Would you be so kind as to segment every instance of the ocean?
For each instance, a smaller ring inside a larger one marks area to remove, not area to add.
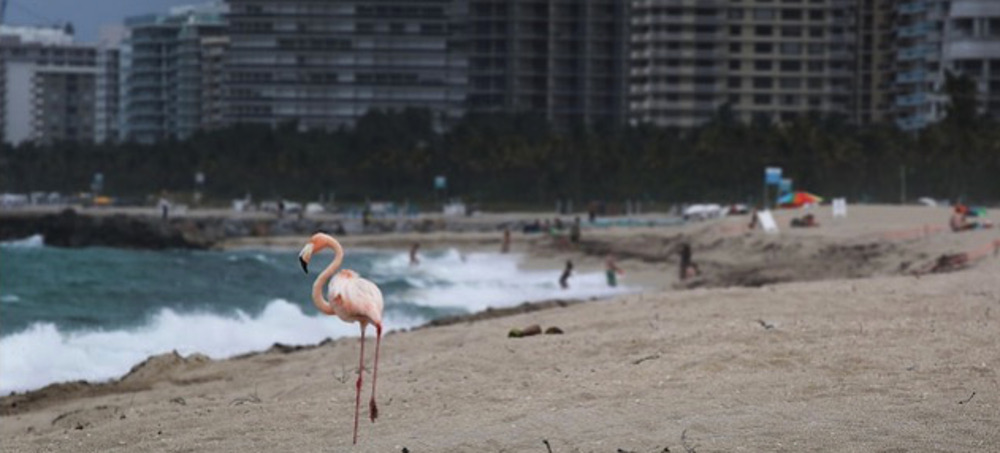
[[[35,236],[23,240],[0,243],[0,395],[39,388],[51,383],[78,380],[103,381],[119,377],[147,357],[175,350],[184,355],[199,352],[218,359],[267,348],[277,342],[294,345],[313,344],[329,337],[359,336],[359,327],[319,313],[310,300],[311,282],[334,256],[327,250],[314,257],[309,276],[298,265],[297,251],[253,250],[215,251],[174,250],[160,251],[101,248],[66,249],[45,246],[43,237]],[[386,330],[413,327],[439,317],[545,299],[599,297],[635,291],[627,286],[607,287],[602,272],[576,273],[565,291],[557,283],[561,270],[520,270],[518,254],[462,253],[455,249],[423,251],[419,266],[410,266],[407,251],[347,250],[343,265],[380,285],[385,301],[384,323]]]

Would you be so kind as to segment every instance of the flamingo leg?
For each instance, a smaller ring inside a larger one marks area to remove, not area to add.
[[[377,334],[374,366],[373,371],[373,379],[372,392],[370,402],[370,418],[373,423],[378,416],[378,410],[375,398],[375,390],[377,379],[378,357],[379,357],[380,341],[382,332],[382,328],[381,324],[375,324]]]
[[[357,444],[357,438],[359,414],[360,400],[360,392],[362,385],[362,381],[364,370],[364,350],[365,330],[366,326],[365,323],[361,323],[360,352],[360,359],[358,373],[358,378],[356,382],[356,403],[354,425],[353,443]]]

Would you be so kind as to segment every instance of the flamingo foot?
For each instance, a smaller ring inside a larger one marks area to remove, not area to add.
[[[370,400],[370,418],[372,422],[375,422],[378,416],[378,408],[374,399]]]

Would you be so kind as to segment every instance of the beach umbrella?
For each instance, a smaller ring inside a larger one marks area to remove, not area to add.
[[[823,198],[814,194],[802,191],[795,191],[782,195],[777,201],[778,205],[784,207],[800,207],[809,204],[818,204],[822,202]]]

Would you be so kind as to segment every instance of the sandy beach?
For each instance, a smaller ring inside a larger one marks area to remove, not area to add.
[[[819,228],[787,229],[788,219],[800,211],[777,212],[781,234],[745,231],[746,216],[676,226],[587,229],[580,247],[565,248],[542,236],[514,235],[514,252],[524,255],[524,267],[558,271],[562,262],[572,258],[580,270],[601,270],[607,253],[616,253],[627,283],[647,287],[645,292],[604,300],[548,304],[548,308],[406,331],[391,331],[383,340],[378,382],[379,420],[370,424],[364,407],[357,446],[351,444],[358,339],[347,338],[306,347],[280,347],[227,360],[167,355],[152,357],[115,382],[100,384],[69,383],[0,398],[0,452],[71,451],[78,452],[407,451],[612,452],[807,451],[1000,451],[1000,280],[1000,260],[992,250],[1000,234],[996,228],[955,234],[944,230],[949,208],[851,206],[848,219],[832,219],[827,206],[816,210]],[[404,248],[417,241],[426,249],[499,250],[500,233],[441,233],[344,237],[344,246]],[[683,283],[678,280],[676,246],[687,241],[705,275]],[[914,269],[929,269],[941,254],[968,253],[968,266],[915,277]],[[305,237],[261,238],[230,243],[228,247],[301,247]],[[560,327],[564,334],[509,338],[508,331],[534,324]],[[370,391],[370,373],[363,391]]]

